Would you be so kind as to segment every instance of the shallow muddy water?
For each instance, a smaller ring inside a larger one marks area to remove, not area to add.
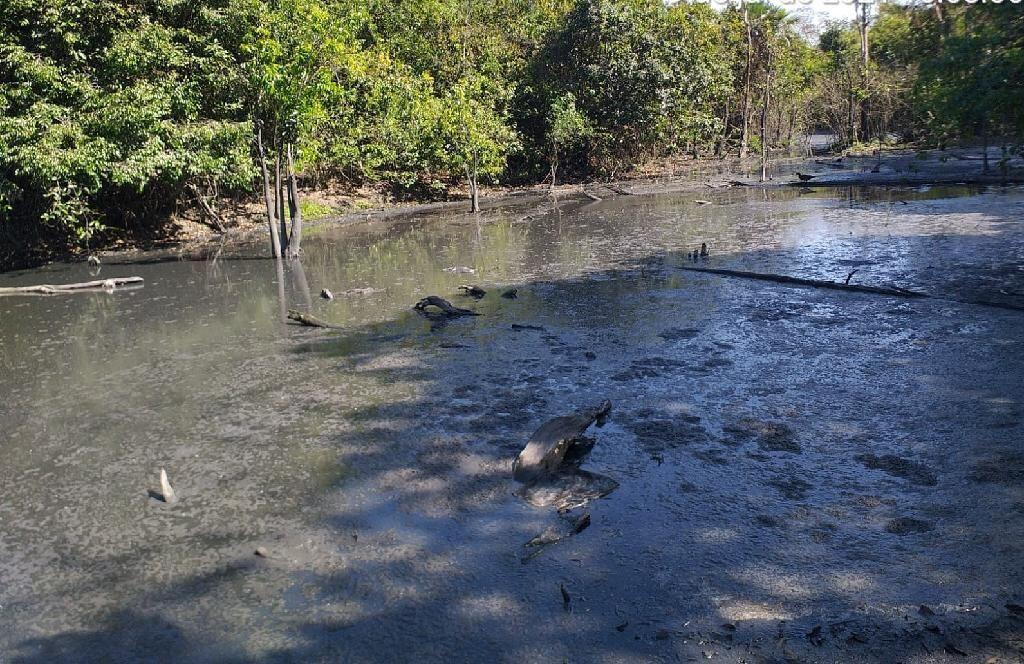
[[[111,293],[0,299],[0,661],[786,661],[1020,661],[1024,644],[1024,312],[977,303],[1024,306],[1024,189],[764,190],[750,189],[511,206],[480,215],[453,214],[313,229],[300,264],[256,259],[263,247],[223,252],[211,261],[154,261],[101,267],[100,277],[142,275],[145,287]],[[618,489],[588,505],[592,525],[570,538],[524,556],[524,544],[560,519],[515,497],[510,462],[541,423],[606,398],[615,405],[583,468],[617,481]],[[911,299],[813,289],[680,271],[701,241],[711,246],[707,266],[837,280],[918,289],[934,297]],[[0,276],[0,286],[83,281],[97,270],[61,265]],[[483,314],[438,324],[411,311],[412,303],[433,293]],[[341,329],[310,329],[284,323],[286,309],[308,310]],[[171,506],[154,499],[160,468],[166,468],[180,501]],[[456,295],[465,282],[490,290],[479,302]],[[339,296],[331,302],[316,296],[325,286]]]

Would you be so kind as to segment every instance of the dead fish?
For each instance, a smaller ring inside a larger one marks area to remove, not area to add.
[[[177,497],[170,483],[165,469],[161,468],[160,475],[161,494],[165,503],[169,504],[173,504],[177,502]]]

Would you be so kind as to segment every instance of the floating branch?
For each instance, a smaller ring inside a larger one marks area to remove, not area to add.
[[[40,294],[56,294],[95,290],[111,291],[121,286],[132,284],[141,284],[145,280],[141,277],[135,276],[131,277],[115,278],[78,283],[54,285],[45,284],[29,286],[0,288],[0,296],[9,295]]]

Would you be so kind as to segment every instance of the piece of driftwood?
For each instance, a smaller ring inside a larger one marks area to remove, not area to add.
[[[160,473],[160,478],[161,494],[164,502],[168,504],[173,504],[177,502],[177,497],[175,492],[170,483],[165,469],[161,468]]]
[[[604,200],[602,198],[586,190],[586,188],[581,189],[582,194],[591,200],[597,202]]]
[[[321,320],[311,315],[295,310],[288,310],[287,314],[287,318],[304,326],[323,328],[336,328],[339,327]]]
[[[525,545],[527,547],[541,547],[552,544],[579,533],[586,529],[591,523],[591,517],[589,512],[585,512],[578,517],[566,516],[560,516],[558,525],[548,527],[545,531],[529,540]]]
[[[530,482],[557,471],[563,461],[570,446],[582,437],[583,433],[595,422],[602,426],[613,404],[608,400],[604,400],[598,405],[582,409],[570,415],[555,418],[547,422],[534,432],[525,447],[513,463],[513,475],[516,480],[522,482]]]
[[[634,192],[625,189],[620,186],[610,183],[603,186],[608,189],[617,194],[622,195],[634,195]]]
[[[457,307],[446,300],[437,296],[429,296],[418,301],[414,307],[417,311],[426,314],[435,313],[434,308],[447,317],[472,316],[481,315],[474,311]]]
[[[369,287],[363,287],[361,288],[355,288],[344,291],[340,294],[347,296],[358,296],[375,294],[385,291],[381,289]]]
[[[325,288],[321,290],[320,295],[321,298],[329,300],[334,300],[334,295],[329,289]]]
[[[548,527],[543,532],[527,541],[524,545],[524,554],[521,558],[521,562],[526,563],[541,553],[546,547],[578,534],[591,525],[591,517],[589,512],[584,512],[579,515],[563,514],[558,516],[556,524]]]
[[[133,284],[140,284],[144,282],[143,277],[128,277],[114,278],[78,283],[51,285],[47,284],[29,286],[0,288],[0,295],[51,294],[69,293],[94,290],[102,290],[111,291],[121,286]]]
[[[712,203],[713,202],[705,199],[695,199],[693,202],[698,205],[711,205]]]
[[[480,287],[473,284],[466,285],[461,285],[457,287],[461,294],[476,299],[482,298],[486,295],[487,291]]]
[[[514,494],[534,507],[553,507],[561,513],[581,507],[594,500],[604,497],[618,488],[619,484],[612,478],[576,468],[568,467],[553,474],[542,476],[537,480],[523,484]]]
[[[897,287],[886,287],[855,284],[847,284],[838,282],[794,277],[769,273],[759,273],[718,268],[688,267],[679,267],[680,270],[705,273],[781,283],[821,288],[878,294],[901,297],[920,298],[930,297],[927,294]]]

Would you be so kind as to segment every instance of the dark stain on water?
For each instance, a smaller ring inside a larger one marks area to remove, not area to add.
[[[933,190],[715,191],[715,206],[693,206],[690,195],[633,196],[590,204],[545,202],[529,222],[512,205],[481,216],[452,214],[313,231],[301,261],[254,260],[257,247],[206,261],[159,260],[101,267],[102,277],[139,274],[147,280],[140,290],[46,298],[0,298],[0,561],[0,659],[29,662],[176,659],[206,661],[669,661],[708,658],[718,661],[953,661],[946,640],[975,660],[1021,658],[1022,622],[1003,607],[1024,603],[1024,510],[1021,412],[1024,402],[1024,319],[1020,313],[958,303],[974,297],[1013,302],[1024,286],[1021,189]],[[556,513],[516,498],[510,462],[542,422],[606,398],[616,405],[582,469],[618,487],[589,502],[591,526],[521,564],[521,545],[558,524]],[[675,271],[702,241],[712,246],[711,266],[838,280],[905,286],[942,297],[914,302]],[[462,265],[489,294],[471,305],[482,315],[437,325],[410,310],[426,294],[452,299],[469,276],[445,270]],[[34,272],[0,275],[2,285],[85,280],[86,266],[56,265]],[[284,325],[287,308],[305,309],[340,329],[317,330]],[[180,499],[173,507],[148,500],[166,467]],[[572,613],[563,612],[559,586],[572,592]],[[322,287],[339,295],[332,302],[311,296]]]

